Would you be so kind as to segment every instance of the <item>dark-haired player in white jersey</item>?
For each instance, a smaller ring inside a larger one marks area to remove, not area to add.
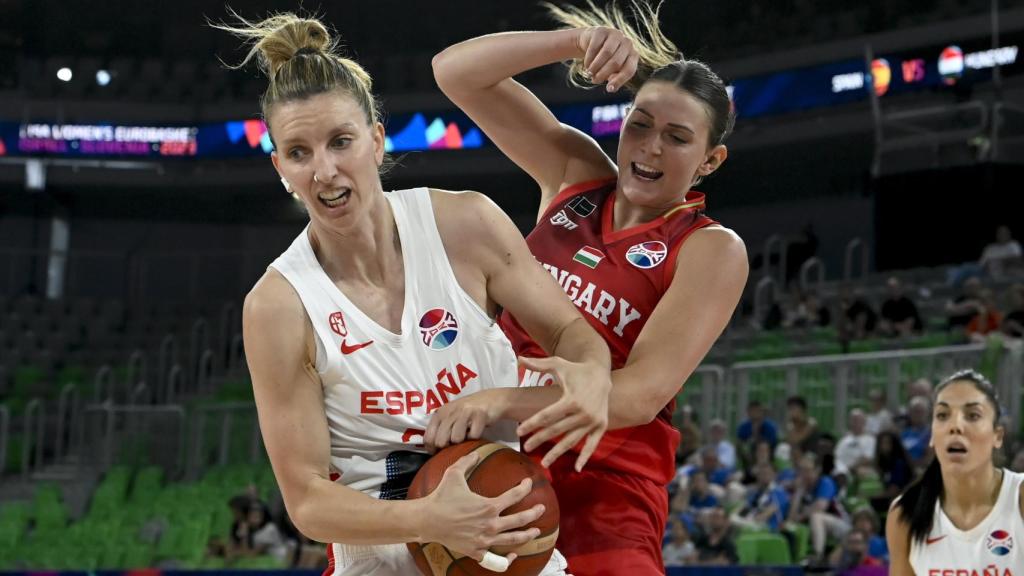
[[[1024,572],[1024,475],[993,466],[993,450],[1002,447],[1005,431],[1000,421],[1001,408],[993,385],[979,373],[969,370],[955,373],[937,387],[934,397],[931,443],[935,456],[922,476],[908,487],[892,505],[886,524],[886,532],[891,558],[890,574],[896,576],[1021,576]]]

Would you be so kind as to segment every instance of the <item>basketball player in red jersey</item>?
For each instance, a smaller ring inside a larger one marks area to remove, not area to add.
[[[690,188],[720,167],[728,155],[724,142],[735,120],[723,81],[702,62],[684,59],[659,29],[657,9],[634,2],[635,25],[620,8],[548,8],[565,28],[556,31],[502,33],[475,38],[447,48],[433,59],[435,77],[442,90],[485,131],[498,147],[536,180],[542,192],[537,225],[526,239],[533,253],[610,345],[613,368],[609,418],[610,428],[583,472],[574,471],[568,458],[549,462],[562,513],[559,546],[576,576],[664,574],[660,549],[668,508],[666,486],[675,475],[674,456],[680,437],[671,424],[675,396],[726,326],[739,299],[749,271],[743,240],[705,215],[704,195]],[[541,101],[512,77],[529,69],[572,59],[570,74],[578,84],[604,85],[611,93],[625,87],[634,97],[621,129],[616,162],[606,156],[593,138],[560,123]],[[533,385],[560,369],[506,311],[501,320],[525,368],[522,385]],[[527,439],[523,448],[531,451],[565,433],[557,443],[576,446],[583,436],[571,431],[575,418],[548,408],[525,420],[518,429],[523,436],[552,425]],[[436,412],[427,433],[429,442],[443,447],[453,435],[461,439],[485,402],[471,396]],[[540,408],[557,398],[558,390],[542,386],[534,389]]]

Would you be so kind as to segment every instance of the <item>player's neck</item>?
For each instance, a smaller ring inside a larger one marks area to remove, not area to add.
[[[963,529],[970,529],[984,518],[997,501],[1003,478],[1003,472],[989,465],[981,470],[973,471],[954,477],[944,476],[943,480],[944,490],[942,506],[944,511],[957,527]]]
[[[614,231],[618,231],[647,223],[663,216],[678,205],[680,201],[673,201],[661,206],[642,206],[634,204],[627,200],[621,190],[617,189],[614,193],[615,197],[612,218],[612,227]]]
[[[332,280],[380,285],[389,277],[394,277],[395,267],[402,267],[400,240],[396,222],[389,203],[383,195],[379,195],[365,222],[343,233],[318,230],[313,230],[310,239],[321,266]]]

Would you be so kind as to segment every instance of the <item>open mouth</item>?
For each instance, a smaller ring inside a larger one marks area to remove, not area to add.
[[[343,188],[338,190],[322,193],[317,198],[325,205],[332,208],[344,205],[347,202],[351,195],[351,189],[347,188]]]
[[[951,442],[947,447],[947,453],[952,454],[966,454],[968,450],[965,445],[959,442]]]
[[[663,174],[663,172],[656,169],[654,167],[634,162],[631,163],[631,168],[633,175],[640,179],[653,182],[659,179]]]

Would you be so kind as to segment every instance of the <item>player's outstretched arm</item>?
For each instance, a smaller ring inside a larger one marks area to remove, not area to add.
[[[415,501],[381,501],[329,479],[330,440],[320,382],[316,371],[314,337],[305,310],[290,284],[276,271],[269,271],[247,296],[243,311],[243,330],[246,355],[252,380],[262,436],[290,517],[300,531],[315,541],[354,544],[379,544],[413,542],[437,542],[480,561],[489,546],[522,544],[535,536],[536,530],[516,530],[539,517],[543,510],[531,509],[523,513],[498,518],[500,513],[529,493],[529,485],[521,485],[496,498],[485,498],[472,493],[458,474],[447,474],[433,495]],[[452,466],[448,473],[473,464],[469,461]]]
[[[520,232],[503,212],[485,196],[477,193],[453,194],[435,190],[432,194],[435,213],[449,259],[470,263],[484,278],[487,299],[509,311],[537,343],[554,357],[546,360],[557,384],[558,397],[551,405],[531,407],[556,414],[566,436],[544,458],[547,465],[582,439],[586,441],[576,464],[579,469],[590,456],[608,427],[608,395],[611,387],[609,350],[606,343],[585,321],[551,276],[532,256]],[[513,394],[512,405],[502,406],[500,411],[502,418],[521,419],[533,414],[522,414],[521,394]],[[427,445],[433,440],[432,432],[436,425],[432,424],[425,437]]]
[[[618,31],[611,28],[583,28],[553,31],[500,33],[477,37],[449,47],[433,58],[434,77],[440,89],[483,130],[486,135],[513,161],[538,183],[542,194],[538,215],[543,214],[553,198],[567,185],[616,176],[614,164],[591,137],[560,122],[540,99],[512,77],[528,70],[564,60],[583,59],[593,70],[595,83],[607,81],[612,86],[622,86],[636,71],[637,57],[631,41]]]

